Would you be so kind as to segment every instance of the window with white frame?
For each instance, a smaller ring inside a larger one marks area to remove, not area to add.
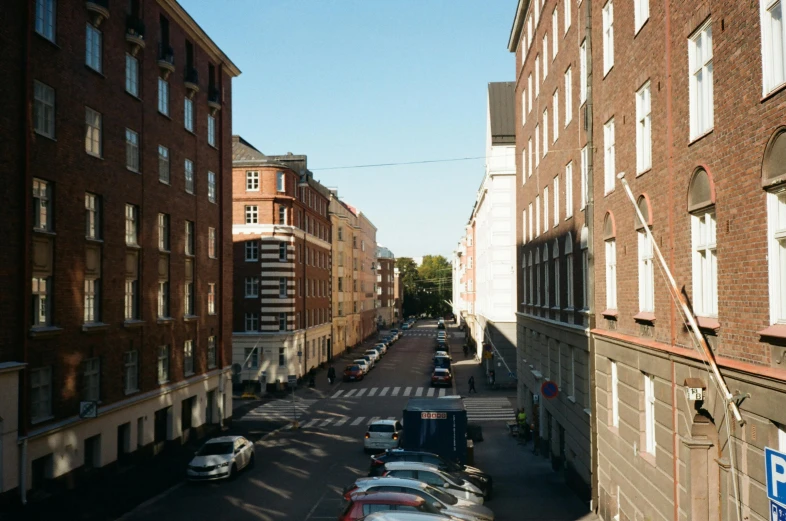
[[[771,323],[786,323],[786,192],[782,191],[777,193],[767,192],[768,212],[768,236],[769,250],[768,254],[770,277],[769,285],[770,297],[770,313]]]
[[[169,282],[168,280],[159,280],[158,284],[157,303],[157,314],[158,318],[169,318],[170,314]]]
[[[584,210],[587,204],[589,192],[588,181],[588,164],[589,158],[588,153],[588,149],[586,146],[581,149],[580,176],[581,176],[580,183],[580,209]]]
[[[284,172],[278,171],[277,174],[277,191],[280,192],[284,192],[286,191],[285,182],[285,176]]]
[[[614,63],[614,38],[613,23],[614,19],[613,4],[612,0],[609,0],[605,5],[602,10],[603,52],[603,75],[605,76],[611,69]]]
[[[280,311],[279,316],[279,331],[283,331],[287,330],[287,317],[286,313]]]
[[[588,231],[586,225],[582,228],[581,235],[581,240],[582,284],[582,307],[585,311],[590,309],[589,296],[589,286],[588,282],[589,266],[588,241]]]
[[[259,318],[258,314],[254,313],[245,313],[245,332],[254,332],[259,330]]]
[[[525,244],[528,242],[527,239],[527,212],[526,207],[522,212],[522,243]]]
[[[573,194],[572,190],[573,186],[572,174],[573,170],[573,165],[572,161],[566,165],[565,170],[565,218],[568,219],[572,217],[573,213]]]
[[[527,112],[528,114],[531,110],[533,105],[533,78],[531,72],[528,76],[527,87],[527,96],[528,101]]]
[[[85,61],[86,65],[98,72],[102,72],[102,33],[95,27],[91,23],[86,23],[86,48]]]
[[[558,17],[558,9],[555,7],[552,13],[552,60],[556,59],[558,52],[558,36],[559,32]]]
[[[542,122],[543,130],[543,143],[542,152],[544,158],[547,155],[549,147],[549,134],[548,130],[549,122],[549,110],[550,109],[546,108],[543,113],[543,118]]]
[[[612,238],[605,241],[606,285],[606,305],[607,309],[617,309],[617,291],[616,268],[616,242],[614,238]]]
[[[691,215],[693,252],[693,306],[697,315],[705,317],[716,317],[718,304],[717,271],[716,236],[716,222],[714,208]]]
[[[101,157],[102,151],[102,114],[88,107],[86,107],[85,118],[86,127],[85,140],[85,149],[88,154],[97,157]]]
[[[184,164],[185,191],[190,194],[194,194],[195,185],[194,180],[194,174],[193,163],[190,159],[185,159]]]
[[[158,110],[160,113],[169,116],[169,85],[167,81],[159,76],[158,81]]]
[[[214,172],[208,171],[208,200],[212,203],[216,203],[216,177]]]
[[[559,225],[559,214],[560,216],[559,207],[560,181],[560,180],[558,175],[553,178],[553,226],[556,227]]]
[[[40,35],[53,42],[55,41],[55,33],[56,7],[55,0],[36,0],[35,19],[35,31]]]
[[[208,227],[208,258],[217,258],[217,242],[216,229],[212,227]]]
[[[157,360],[157,379],[159,384],[163,384],[169,381],[169,377],[170,373],[169,368],[170,361],[169,356],[169,348],[168,344],[163,346],[159,346]]]
[[[531,177],[533,170],[533,142],[531,136],[528,140],[527,152],[529,160],[527,163],[528,170],[527,171],[527,177]]]
[[[86,192],[85,197],[86,225],[86,238],[96,240],[101,239],[101,210],[100,197],[92,193]]]
[[[138,98],[139,90],[139,64],[137,58],[127,53],[125,54],[125,90],[130,94]]]
[[[217,364],[216,341],[216,336],[209,336],[207,343],[207,365],[209,369],[215,368]]]
[[[560,282],[560,265],[559,250],[558,239],[555,239],[552,249],[552,255],[554,266],[554,307],[559,309],[561,306],[560,291],[561,293]]]
[[[34,132],[50,138],[55,138],[55,92],[53,88],[45,84],[38,81],[34,81],[34,103],[33,110]]]
[[[255,298],[259,296],[259,277],[245,277],[245,298]]]
[[[527,112],[526,97],[526,89],[523,89],[521,95],[521,101],[522,121],[522,125],[523,127],[526,123]]]
[[[534,222],[533,213],[533,204],[530,202],[528,205],[528,213],[529,217],[528,230],[528,234],[529,240],[532,240],[534,236],[533,235],[533,220]]]
[[[208,315],[216,315],[216,283],[208,283]]]
[[[548,251],[548,245],[543,245],[543,255],[542,262],[543,260],[544,283],[544,305],[547,309],[550,305],[550,282],[551,278],[550,273],[550,267]]]
[[[522,167],[520,171],[522,172],[522,185],[526,184],[527,177],[526,173],[527,157],[527,152],[526,148],[523,148],[521,152],[521,163]]]
[[[191,256],[195,255],[195,226],[193,221],[185,220],[185,254]]]
[[[544,34],[542,42],[542,48],[543,58],[542,62],[543,66],[543,74],[542,78],[544,82],[548,75],[548,70],[549,70],[548,66],[549,62],[548,55],[548,34]]]
[[[194,281],[188,281],[184,283],[184,316],[189,317],[194,316],[195,302],[194,285]]]
[[[566,127],[571,121],[572,119],[572,70],[569,66],[564,75],[565,101],[565,118],[564,123]],[[570,2],[566,0],[566,4]]]
[[[636,93],[636,143],[637,173],[642,173],[650,169],[652,165],[651,103],[651,85],[648,80]]]
[[[285,277],[280,277],[279,280],[279,297],[282,298],[287,298],[287,278]],[[313,296],[313,279],[312,282],[311,289],[312,287],[311,293]]]
[[[535,293],[535,305],[540,307],[541,301],[541,277],[540,254],[540,249],[536,247],[535,256],[535,261],[534,268],[536,280]]]
[[[556,142],[559,136],[559,129],[560,125],[559,118],[559,93],[558,89],[554,91],[552,99],[552,130],[553,135],[552,138],[553,142]]]
[[[194,106],[193,101],[190,97],[184,97],[184,128],[190,132],[194,132]]]
[[[604,125],[604,191],[606,195],[614,190],[616,170],[615,161],[615,131],[614,120],[613,118]]]
[[[587,99],[588,88],[587,77],[587,51],[586,40],[583,40],[580,46],[580,104],[584,104]]]
[[[287,223],[287,209],[285,206],[281,205],[280,207],[279,205],[278,218],[278,223],[281,225],[286,225]]]
[[[85,401],[99,401],[100,397],[100,358],[95,357],[85,360],[83,365],[82,399]]]
[[[279,245],[279,261],[284,262],[288,261],[287,260],[287,246],[288,246],[286,242],[280,242]]]
[[[566,304],[568,309],[571,310],[574,308],[574,286],[573,269],[574,269],[572,236],[569,232],[565,240],[565,262],[566,278],[565,276],[566,284]]]
[[[617,362],[613,361],[610,361],[610,380],[611,408],[612,416],[611,421],[612,427],[619,428],[619,390],[618,369]]]
[[[258,206],[254,205],[245,205],[245,224],[258,224]]]
[[[574,3],[569,0],[564,0],[563,5],[564,3],[564,32],[567,33],[570,27],[571,23],[571,19],[572,13],[571,14],[572,3]]]
[[[639,288],[639,307],[641,312],[654,312],[654,283],[653,246],[649,235],[644,228],[637,233],[638,238]]]
[[[215,147],[216,145],[216,121],[214,116],[208,114],[207,127],[207,140],[209,145]]]
[[[247,368],[257,368],[259,365],[259,353],[258,348],[251,347],[253,348],[244,348],[244,366]]]
[[[245,261],[258,261],[258,244],[256,240],[250,240],[245,242]]]
[[[536,100],[539,96],[540,88],[540,55],[538,54],[535,59],[535,65],[534,69],[535,75],[535,96]]]
[[[127,204],[125,206],[125,238],[126,244],[134,246],[138,244],[138,209],[135,205]]]
[[[547,233],[549,229],[549,187],[545,185],[543,192],[543,233]]]
[[[185,376],[189,376],[194,374],[194,365],[193,344],[193,340],[186,340],[184,343],[183,355],[184,373]]]
[[[158,167],[159,181],[168,184],[170,183],[170,161],[169,148],[159,145],[158,148]]]
[[[51,365],[47,367],[38,368],[30,371],[31,407],[30,415],[33,423],[42,421],[52,416],[52,372]]]
[[[246,191],[259,191],[259,171],[246,171]]]
[[[100,322],[100,291],[100,279],[93,278],[84,280],[84,323],[88,324]]]
[[[763,95],[768,94],[786,82],[786,37],[784,33],[783,14],[783,0],[760,0],[760,11],[762,36]]]
[[[134,172],[139,172],[140,163],[139,154],[139,137],[136,132],[126,128],[125,130],[126,152],[126,168]]]
[[[707,20],[700,28],[691,35],[688,42],[689,52],[689,72],[690,124],[690,138],[694,139],[710,131],[714,125],[713,59],[712,36],[712,20]]]
[[[528,302],[531,306],[534,302],[533,297],[534,288],[533,283],[533,261],[532,252],[530,251],[528,255],[528,286],[529,290],[527,303]]]
[[[535,161],[535,165],[536,169],[539,166],[540,156],[539,152],[540,148],[540,127],[537,123],[534,130],[535,138],[535,145],[534,149]]]
[[[540,237],[541,223],[541,216],[540,197],[538,194],[535,199],[535,206],[536,224],[535,229],[536,237]]]
[[[649,0],[634,0],[634,32],[638,33],[641,28],[644,24],[649,18]]]
[[[138,391],[138,351],[134,350],[124,352],[124,390],[125,394],[130,394]]]
[[[645,449],[648,454],[655,455],[656,451],[655,424],[655,401],[654,376],[643,373],[644,383],[645,426]]]
[[[170,251],[170,223],[168,214],[158,213],[158,248],[162,251]]]

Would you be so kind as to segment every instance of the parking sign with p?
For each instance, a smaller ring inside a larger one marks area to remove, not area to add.
[[[773,501],[786,505],[786,454],[781,453],[765,446],[765,463],[767,487],[768,497]]]

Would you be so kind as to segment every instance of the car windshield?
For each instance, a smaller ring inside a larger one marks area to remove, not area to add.
[[[375,355],[377,354],[375,350],[368,350],[364,353],[367,355]]]
[[[457,503],[457,499],[452,495],[444,492],[430,485],[426,485],[425,489],[427,493],[431,495],[441,502],[448,505],[454,505]]]
[[[394,432],[394,426],[391,424],[371,424],[368,429],[369,432],[383,432],[390,433]]]
[[[201,456],[218,455],[224,455],[233,453],[233,448],[234,444],[231,442],[217,442],[215,443],[207,443],[198,451],[197,455]]]
[[[434,372],[435,375],[440,376],[445,376],[450,373],[448,373],[447,369],[436,369]]]
[[[360,365],[365,365],[366,360],[355,360],[354,362]]]
[[[344,371],[355,372],[359,371],[360,367],[356,365],[354,366],[347,366]]]
[[[448,471],[450,472],[446,472],[446,473],[455,484],[462,486],[466,483],[465,482],[460,472],[452,471]]]

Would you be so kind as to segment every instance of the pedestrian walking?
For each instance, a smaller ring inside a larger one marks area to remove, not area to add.
[[[527,422],[526,413],[523,408],[520,408],[517,415],[518,433],[519,438],[524,440],[525,444],[528,440],[528,426]]]
[[[464,344],[463,347],[463,351],[465,358],[467,357],[469,352],[469,348],[468,344]]]
[[[335,379],[336,373],[334,367],[331,365],[328,370],[327,375],[329,382],[330,385],[332,385]]]
[[[469,380],[468,381],[469,389],[468,394],[469,394],[474,391],[477,395],[477,391],[475,388],[475,381],[474,376],[470,376]]]

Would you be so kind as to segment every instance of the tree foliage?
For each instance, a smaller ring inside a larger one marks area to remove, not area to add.
[[[404,316],[417,315],[422,314],[444,316],[451,310],[448,302],[452,295],[452,268],[446,257],[439,255],[425,255],[419,268],[412,258],[403,257],[396,260],[396,265],[399,269],[401,281],[404,285],[404,295],[403,310]]]

